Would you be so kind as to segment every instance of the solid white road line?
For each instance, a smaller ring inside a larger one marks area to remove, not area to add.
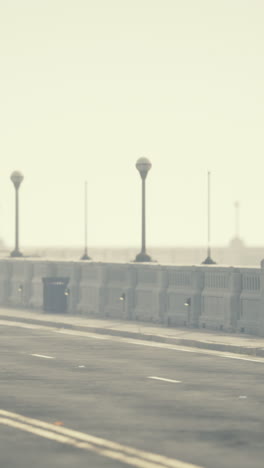
[[[149,376],[148,379],[158,380],[172,383],[182,383],[182,381],[170,379],[159,377],[153,376]]]
[[[22,322],[18,322],[5,320],[0,320],[0,325],[11,326],[23,328],[40,329],[44,329],[46,330],[51,327],[41,325],[31,324],[26,323]]]
[[[147,341],[131,338],[127,338],[111,335],[103,335],[103,339],[99,334],[88,332],[81,332],[73,330],[59,329],[52,329],[52,331],[56,333],[77,336],[85,337],[95,339],[102,339],[107,340],[127,343],[135,345],[159,348],[185,352],[199,354],[211,355],[223,358],[234,359],[264,364],[264,358],[260,357],[251,358],[246,355],[233,354],[220,351],[206,349],[186,347],[181,345],[176,345],[151,341]]]
[[[67,444],[82,449],[94,452],[97,454],[140,468],[201,468],[201,467],[164,456],[140,450],[114,442],[87,434],[77,431],[68,429],[64,427],[58,426],[35,419],[30,418],[14,413],[3,410],[0,410],[0,424],[22,430],[58,442]]]
[[[31,356],[43,358],[48,359],[54,359],[54,357],[45,355],[35,354],[30,354]]]
[[[176,345],[151,341],[147,341],[131,338],[127,338],[111,335],[103,335],[90,332],[61,329],[49,326],[28,324],[20,322],[15,322],[0,320],[0,325],[8,326],[12,326],[31,329],[36,329],[48,331],[55,333],[77,336],[99,340],[104,340],[122,342],[140,346],[145,346],[184,352],[216,356],[222,358],[233,359],[264,364],[264,358],[260,357],[251,357],[241,354],[227,353],[224,351],[218,351],[206,349],[186,347],[181,345]]]

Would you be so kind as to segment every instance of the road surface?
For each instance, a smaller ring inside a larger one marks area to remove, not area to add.
[[[104,468],[122,468],[132,466],[143,468],[188,468],[192,465],[207,468],[263,468],[264,450],[264,359],[247,359],[242,356],[228,357],[222,354],[163,345],[156,346],[135,340],[65,330],[43,329],[35,325],[9,326],[1,324],[0,328],[1,376],[0,396],[0,467],[7,468],[49,467],[56,468]]]

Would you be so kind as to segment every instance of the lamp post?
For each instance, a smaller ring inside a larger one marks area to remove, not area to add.
[[[190,324],[190,320],[191,306],[191,299],[190,297],[185,300],[184,305],[187,309],[187,326],[191,325]],[[186,325],[186,321],[185,320],[184,325]]]
[[[87,181],[85,181],[85,185],[84,202],[84,252],[81,258],[81,260],[90,260],[92,259],[88,256],[87,237]]]
[[[138,159],[136,163],[136,167],[140,174],[142,181],[142,235],[141,252],[135,257],[135,262],[148,262],[152,261],[151,257],[146,253],[146,209],[145,211],[146,193],[145,184],[147,175],[152,166],[151,162],[146,158],[143,157]]]
[[[10,256],[13,257],[22,257],[23,255],[19,250],[19,191],[20,185],[24,178],[24,177],[21,172],[17,171],[15,171],[11,174],[10,178],[14,185],[15,191],[15,249],[11,252]]]
[[[216,263],[211,257],[211,247],[210,242],[211,244],[211,239],[210,234],[211,234],[210,230],[211,226],[210,221],[211,221],[210,214],[210,204],[211,200],[210,185],[210,180],[211,174],[212,173],[208,172],[208,191],[207,210],[207,221],[208,235],[208,239],[207,256],[205,260],[201,263],[209,265],[216,264]]]

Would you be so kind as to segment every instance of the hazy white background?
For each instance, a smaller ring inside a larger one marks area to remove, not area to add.
[[[14,220],[14,191],[8,176],[15,169],[21,170],[25,177],[21,190],[21,243],[25,245],[80,245],[83,241],[83,195],[85,178],[89,185],[89,245],[138,245],[140,241],[140,179],[134,165],[138,157],[145,156],[151,159],[153,166],[147,181],[148,245],[202,245],[206,243],[206,179],[208,170],[212,171],[212,244],[226,244],[234,234],[234,200],[241,201],[241,234],[248,244],[264,244],[264,163],[264,59],[264,1],[258,0],[0,0],[0,236],[9,244],[13,244]]]

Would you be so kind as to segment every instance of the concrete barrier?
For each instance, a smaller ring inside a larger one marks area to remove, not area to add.
[[[136,283],[134,292],[135,296],[134,301],[134,309],[133,318],[137,320],[159,322],[160,315],[159,304],[159,295],[160,291],[159,284],[159,270],[160,266],[153,264],[148,264],[136,265],[136,263],[133,267],[136,271]]]
[[[106,267],[105,285],[104,292],[104,303],[103,316],[110,318],[118,318],[123,319],[127,318],[126,306],[127,298],[128,279],[128,274],[129,270],[127,264],[108,264]]]
[[[7,300],[7,304],[16,307],[28,307],[30,303],[31,290],[32,282],[32,277],[33,263],[31,262],[23,261],[23,259],[13,260],[9,260],[10,265],[9,292]]]
[[[185,326],[197,327],[199,322],[199,317],[201,313],[201,295],[203,284],[203,277],[199,268],[200,267],[189,267],[183,266],[181,267],[166,267],[166,271],[168,276],[168,286],[166,291],[167,301],[167,311],[166,316],[168,325]]]
[[[229,331],[236,331],[239,302],[239,297],[241,292],[240,281],[241,274],[239,270],[232,267],[224,267],[212,266],[208,268],[202,267],[204,276],[204,288],[201,295],[202,299],[201,310],[201,314],[199,320],[199,327],[204,328],[215,329]]]
[[[51,276],[69,278],[68,313],[99,317],[117,318],[129,320],[149,321],[174,326],[196,327],[221,330],[229,332],[244,332],[264,336],[264,262],[261,268],[239,268],[219,266],[169,266],[157,264],[113,263],[56,261],[24,258],[14,259],[0,259],[0,304],[15,307],[27,307],[40,310],[43,306],[43,278]]]
[[[53,272],[52,276],[67,278],[69,278],[69,282],[67,286],[69,291],[68,298],[67,311],[70,313],[76,313],[79,300],[80,288],[80,263],[78,262],[60,261],[62,262],[56,262]]]
[[[10,261],[6,260],[2,260],[0,264],[0,302],[3,306],[4,305],[8,304],[8,300],[11,293],[10,291],[11,285],[12,264]]]
[[[33,261],[32,264],[32,273],[31,288],[31,292],[28,304],[28,306],[37,309],[42,309],[43,305],[43,278],[55,275],[55,266],[53,262],[43,261]]]
[[[104,308],[104,294],[105,274],[106,272],[101,270],[101,265],[97,263],[83,262],[79,265],[80,271],[79,296],[76,311],[81,314],[86,315],[102,316]]]
[[[238,317],[237,327],[238,331],[258,335],[263,334],[263,318],[264,312],[262,299],[263,293],[263,270],[245,268],[241,273],[242,289],[240,297],[239,318]]]

